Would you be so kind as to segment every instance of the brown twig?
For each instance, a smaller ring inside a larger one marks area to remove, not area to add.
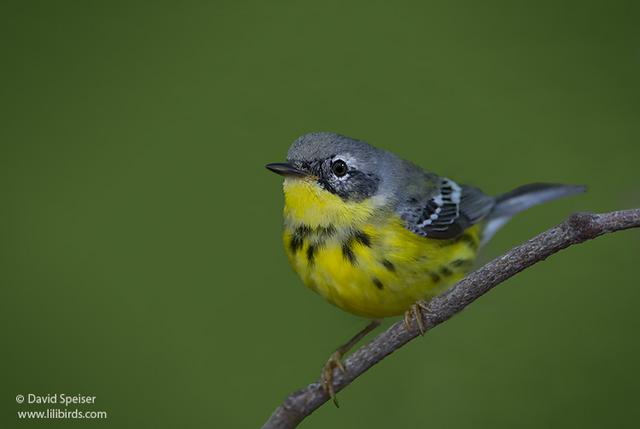
[[[453,316],[494,287],[523,270],[565,248],[597,237],[604,234],[631,228],[640,227],[640,208],[600,214],[579,213],[571,216],[561,224],[542,233],[497,258],[470,274],[446,292],[430,301],[423,313],[424,330],[429,330]],[[336,393],[341,390],[374,365],[419,335],[414,323],[412,329],[407,329],[403,322],[397,322],[373,340],[356,351],[344,362],[345,372],[335,371],[333,380]],[[296,427],[302,420],[327,401],[329,397],[322,388],[320,382],[316,381],[304,388],[291,394],[273,413],[264,425],[262,429],[286,429]]]

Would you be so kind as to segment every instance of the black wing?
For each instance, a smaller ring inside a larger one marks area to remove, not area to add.
[[[425,200],[420,201],[413,197],[402,210],[402,216],[406,223],[408,229],[422,236],[439,239],[448,239],[457,237],[466,229],[486,217],[495,205],[495,199],[483,193],[479,189],[467,186],[461,186],[446,178],[440,178],[437,188],[433,196]]]

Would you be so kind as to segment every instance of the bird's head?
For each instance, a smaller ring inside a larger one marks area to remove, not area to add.
[[[314,226],[329,225],[348,225],[368,218],[387,201],[383,187],[384,180],[382,176],[391,154],[363,142],[333,133],[325,132],[317,132],[304,135],[296,140],[289,149],[286,162],[265,165],[268,169],[285,177],[284,185],[285,201],[285,218],[294,223]]]
[[[278,174],[285,176],[285,183],[293,184],[302,180],[307,186],[312,185],[317,187],[319,191],[330,193],[345,201],[359,202],[374,196],[380,187],[381,177],[381,162],[384,156],[384,152],[364,142],[329,132],[317,132],[304,135],[296,140],[289,149],[286,163],[276,163],[265,165],[268,169]]]

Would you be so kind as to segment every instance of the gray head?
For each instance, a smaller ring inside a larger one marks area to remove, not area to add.
[[[373,196],[378,190],[382,179],[380,175],[382,164],[390,154],[374,147],[365,142],[329,132],[317,132],[304,135],[297,139],[291,146],[288,152],[287,163],[268,164],[267,168],[279,174],[287,176],[296,176],[313,177],[322,188],[341,197],[343,200],[360,201]]]

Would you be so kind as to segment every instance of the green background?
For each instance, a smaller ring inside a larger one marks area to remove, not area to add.
[[[281,179],[262,168],[265,163],[282,161],[291,142],[306,131],[330,130],[369,141],[435,171],[496,194],[531,181],[552,181],[589,184],[589,194],[533,209],[504,228],[482,255],[485,262],[579,210],[606,211],[640,205],[638,162],[640,158],[640,10],[633,1],[449,2],[303,2],[6,2],[1,5],[0,249],[1,427],[259,427],[288,393],[314,380],[331,351],[365,323],[333,307],[303,287],[288,266],[281,244]],[[640,232],[627,231],[566,250],[503,284],[450,321],[391,356],[339,395],[343,407],[324,406],[304,422],[305,428],[477,427],[635,427],[640,417],[637,269]],[[108,411],[107,421],[18,421],[15,411],[46,408],[15,404],[16,394],[65,392],[96,395],[96,406],[82,408]]]

